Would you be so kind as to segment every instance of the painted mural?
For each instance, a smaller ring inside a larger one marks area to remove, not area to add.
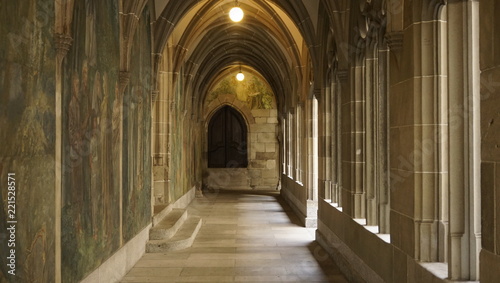
[[[54,12],[53,1],[43,1],[2,1],[0,9],[0,87],[0,242],[0,282],[52,282],[55,272],[53,264],[55,256],[54,251],[54,186],[55,182],[54,145],[55,110],[54,105],[55,83],[55,50],[53,44],[52,28],[54,24]],[[15,184],[15,215],[9,205],[9,198],[14,195],[8,194],[7,183],[9,173],[13,173]],[[15,246],[8,246],[10,237],[5,231],[15,225]],[[13,273],[6,256],[11,256],[11,249],[15,250],[15,269]],[[6,223],[12,214],[17,223]]]
[[[125,92],[123,103],[123,112],[124,118],[123,127],[124,131],[123,158],[123,232],[124,242],[128,241],[145,227],[151,220],[151,171],[152,162],[150,158],[151,154],[151,88],[150,90],[152,65],[151,61],[150,20],[149,9],[144,9],[135,37],[131,52],[131,60],[130,65],[132,66],[130,82]]]
[[[118,87],[119,45],[118,3],[114,1],[82,0],[75,1],[73,25],[73,44],[66,58],[64,67],[63,108],[63,182],[62,227],[62,282],[77,282],[96,268],[120,246],[120,237],[119,184],[117,180],[116,162],[120,159],[120,153],[113,149],[119,147],[120,140],[116,138],[117,118],[113,119],[119,109],[116,102],[119,98]]]
[[[250,109],[271,109],[275,108],[275,102],[273,93],[267,83],[258,77],[250,73],[245,73],[245,80],[241,81],[236,80],[235,74],[228,75],[215,85],[209,92],[207,99],[208,104],[220,95],[229,94],[235,95],[238,100],[245,102]]]
[[[195,120],[194,122],[191,115],[192,107],[190,104],[190,99],[186,99],[184,84],[184,72],[181,70],[176,80],[176,84],[171,99],[174,105],[171,109],[169,116],[170,125],[169,130],[169,153],[168,168],[176,168],[168,171],[169,177],[169,197],[170,202],[174,202],[185,194],[192,188],[201,184],[200,171],[201,162],[198,161],[201,155],[198,148],[194,149],[188,145],[195,144],[200,142],[200,135]]]

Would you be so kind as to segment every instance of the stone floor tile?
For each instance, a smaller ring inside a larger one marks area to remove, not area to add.
[[[320,282],[347,282],[337,267],[314,240],[316,229],[309,229],[299,226],[297,219],[276,192],[230,192],[218,191],[203,198],[196,198],[189,208],[189,213],[203,218],[203,224],[192,247],[184,250],[154,254],[145,254],[132,270],[123,278],[122,282]]]

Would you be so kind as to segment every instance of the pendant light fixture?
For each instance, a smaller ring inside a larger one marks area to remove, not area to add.
[[[240,66],[240,70],[238,74],[236,75],[236,79],[239,81],[243,81],[245,79],[245,75],[242,73],[241,68],[241,64]]]
[[[239,22],[243,19],[244,15],[244,13],[242,9],[238,6],[238,1],[236,0],[235,2],[235,6],[230,10],[229,15],[230,19],[234,22]]]

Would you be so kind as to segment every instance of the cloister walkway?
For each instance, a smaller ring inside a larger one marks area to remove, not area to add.
[[[277,192],[235,191],[216,191],[204,193],[204,198],[196,198],[189,207],[189,214],[199,214],[203,219],[203,224],[192,247],[183,250],[164,253],[146,253],[124,278],[121,282],[347,282],[337,267],[328,257],[326,253],[314,240],[314,229],[307,229],[299,225],[297,219],[289,207],[281,198]]]

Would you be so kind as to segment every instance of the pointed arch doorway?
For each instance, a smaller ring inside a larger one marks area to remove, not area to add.
[[[247,168],[248,164],[247,135],[248,130],[243,116],[235,109],[226,105],[217,111],[213,116],[210,121],[208,129],[208,168]]]

